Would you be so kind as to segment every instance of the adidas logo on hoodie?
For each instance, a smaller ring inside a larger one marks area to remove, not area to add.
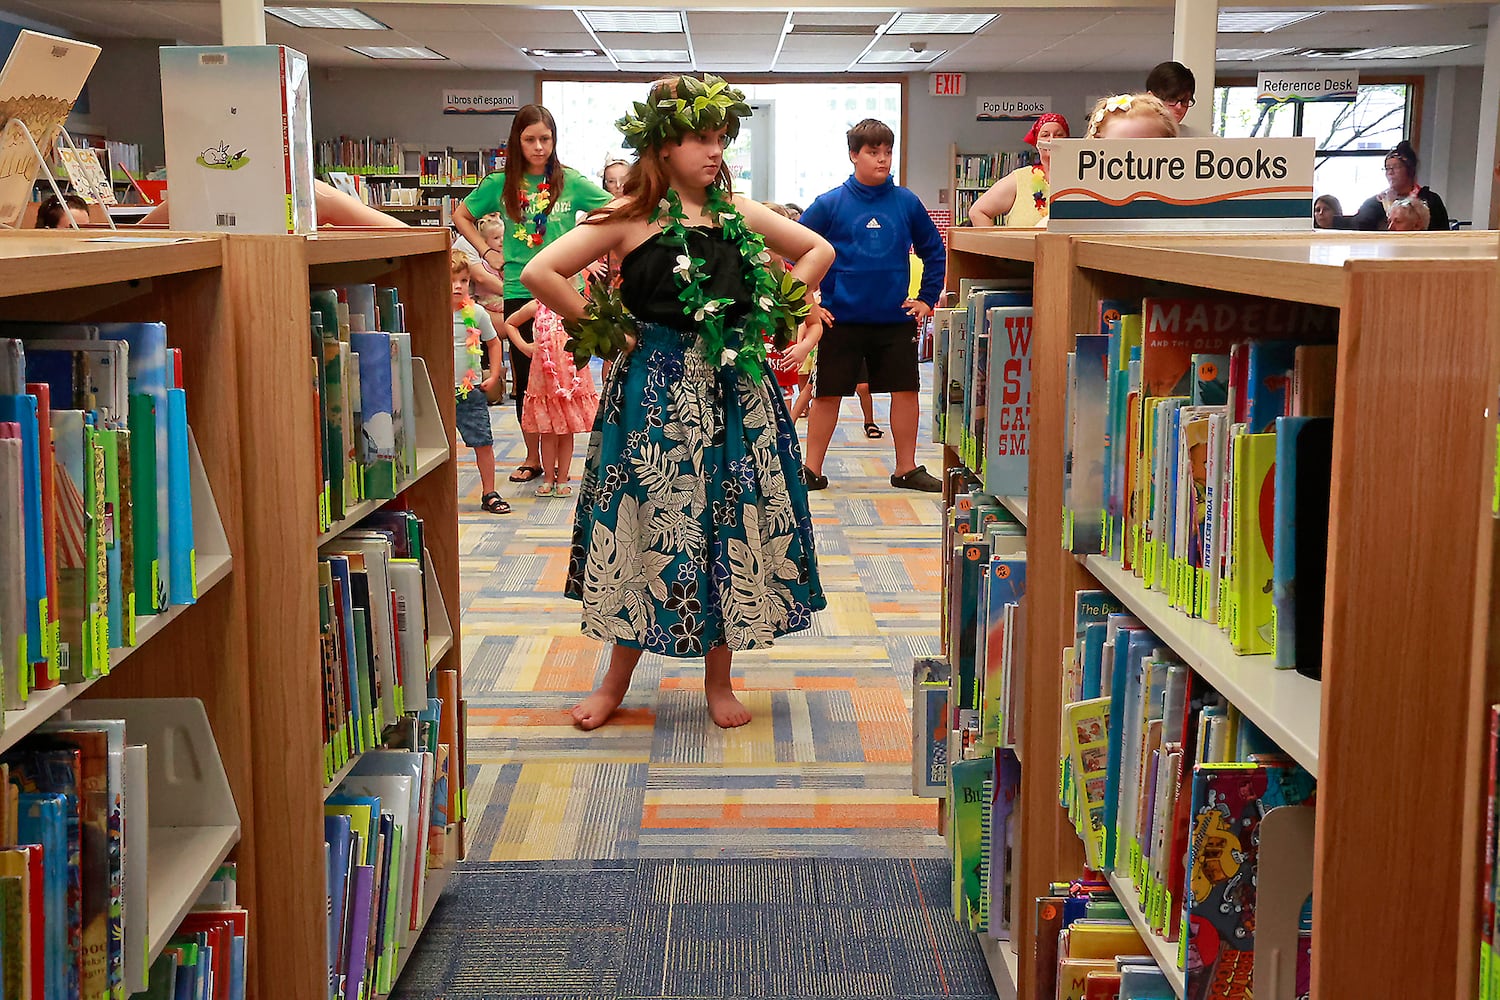
[[[872,217],[866,225],[865,229],[871,229],[878,230],[882,228],[877,219]]]

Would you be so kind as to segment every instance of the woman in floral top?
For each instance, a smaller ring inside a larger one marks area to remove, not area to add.
[[[1003,226],[1024,228],[1037,227],[1048,216],[1049,182],[1051,143],[1054,139],[1068,138],[1071,132],[1063,115],[1049,113],[1039,116],[1024,140],[1038,149],[1040,163],[1022,167],[1006,175],[975,201],[969,212],[969,218],[974,226],[994,226],[1003,216]]]

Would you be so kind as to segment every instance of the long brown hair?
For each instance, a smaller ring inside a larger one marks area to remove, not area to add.
[[[635,163],[631,165],[622,189],[623,203],[616,207],[605,209],[590,215],[584,222],[595,223],[607,221],[634,221],[648,219],[665,197],[670,185],[667,169],[659,147],[651,146],[641,151]],[[647,101],[654,106],[658,101],[674,96],[679,77],[672,77],[656,81],[652,85]],[[713,184],[733,199],[732,179],[726,162],[722,161]]]
[[[553,148],[544,170],[551,195],[550,203],[555,204],[561,199],[565,179],[564,170],[557,153],[558,133],[554,117],[546,108],[538,104],[528,104],[519,109],[514,117],[508,141],[504,183],[502,195],[506,213],[512,220],[523,221],[520,198],[524,178],[528,171],[528,166],[522,145],[522,133],[534,124],[542,123],[552,132]]]

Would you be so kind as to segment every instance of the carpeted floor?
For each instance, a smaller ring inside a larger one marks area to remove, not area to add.
[[[627,998],[977,998],[995,995],[974,937],[958,928],[948,909],[949,875],[934,802],[910,795],[910,685],[912,658],[937,652],[939,497],[891,489],[891,441],[865,439],[851,399],[825,467],[832,488],[812,495],[820,571],[831,604],[810,630],[734,660],[737,688],[755,718],[749,726],[725,733],[711,724],[702,705],[702,662],[644,656],[622,711],[609,726],[588,735],[573,728],[565,711],[593,687],[603,668],[603,646],[580,636],[578,605],[561,597],[573,501],[541,498],[504,479],[525,454],[511,407],[492,408],[502,491],[516,511],[501,518],[481,513],[471,451],[462,451],[460,543],[466,696],[470,704],[468,862],[437,910],[400,982],[393,1000],[623,1000]],[[942,464],[937,446],[921,443],[917,457],[934,471]],[[587,438],[578,436],[576,474]]]

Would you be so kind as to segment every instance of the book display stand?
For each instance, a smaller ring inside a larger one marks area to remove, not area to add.
[[[250,732],[245,605],[237,553],[242,551],[237,383],[220,375],[235,365],[234,332],[223,309],[225,284],[222,239],[174,237],[121,243],[110,237],[85,239],[63,231],[0,234],[0,301],[7,319],[61,321],[162,321],[171,347],[181,349],[183,378],[189,401],[191,480],[198,594],[196,603],[137,619],[135,646],[111,651],[109,674],[89,681],[35,692],[22,712],[6,712],[0,750],[8,749],[64,708],[75,719],[126,719],[128,743],[148,745],[146,864],[149,927],[125,926],[126,940],[155,959],[242,834],[239,807],[251,801]],[[240,902],[254,907],[254,883],[240,884]],[[246,826],[240,855],[247,855],[250,830]]]
[[[63,193],[37,142],[24,121],[19,118],[11,118],[0,131],[0,139],[13,131],[22,135],[34,154],[39,170],[37,183],[46,182],[59,202],[63,201]],[[59,128],[59,140],[80,160],[84,155],[74,143],[67,130]],[[69,228],[76,232],[80,229],[70,213],[65,216]],[[113,219],[106,216],[106,220],[110,229],[117,229]]]
[[[181,350],[190,410],[198,603],[137,620],[138,645],[113,652],[111,673],[90,682],[37,692],[24,711],[6,713],[0,751],[70,704],[78,718],[128,718],[131,742],[150,742],[148,853],[153,862],[148,941],[154,957],[236,841],[239,902],[255,914],[249,961],[252,995],[300,1000],[324,1000],[327,990],[324,797],[317,549],[386,503],[404,505],[422,517],[431,570],[426,581],[430,668],[459,668],[457,466],[455,440],[447,233],[390,230],[297,236],[162,235],[82,237],[67,231],[0,233],[0,299],[9,320],[155,320],[167,324],[169,344]],[[392,501],[366,501],[321,535],[317,525],[319,416],[309,385],[309,287],[369,280],[397,288],[413,346],[417,424],[417,471]],[[456,820],[445,830],[445,868],[428,870],[423,925],[464,852],[463,823]],[[403,935],[403,963],[419,931]]]
[[[1495,530],[1489,507],[1495,472],[1496,388],[1500,383],[1500,238],[1493,233],[1158,236],[1075,236],[958,229],[950,233],[948,287],[965,277],[1030,276],[1035,297],[1028,497],[1001,500],[1029,526],[1027,654],[1018,686],[1024,715],[1014,942],[1018,957],[1017,996],[1034,999],[1035,898],[1082,871],[1085,851],[1057,798],[1061,650],[1073,642],[1073,593],[1106,589],[1316,779],[1312,996],[1470,997],[1477,972],[1481,858],[1486,819],[1483,749],[1488,739],[1487,705],[1500,699],[1500,673],[1489,645]],[[1057,543],[1063,522],[1067,360],[1075,335],[1097,330],[1098,300],[1234,293],[1338,309],[1338,364],[1322,681],[1274,669],[1269,656],[1236,656],[1218,628],[1185,615],[1105,556],[1074,556]],[[1138,911],[1130,914],[1181,996],[1176,947],[1150,933]],[[1137,894],[1118,884],[1117,894],[1130,912]],[[1275,908],[1270,887],[1262,885],[1261,906]],[[1396,919],[1368,920],[1395,904]]]

